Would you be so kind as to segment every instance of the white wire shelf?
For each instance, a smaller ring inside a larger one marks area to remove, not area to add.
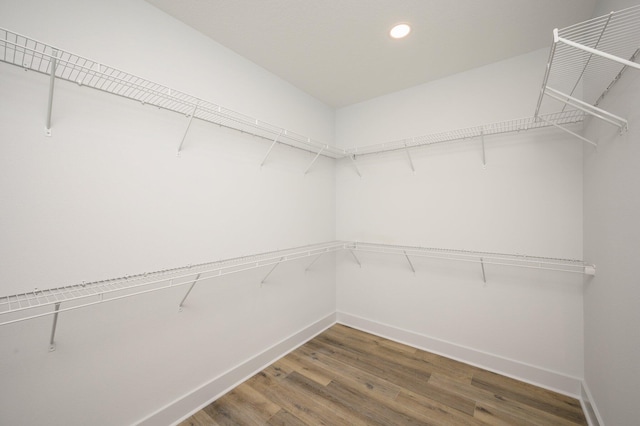
[[[638,5],[554,31],[554,38],[535,114],[537,118],[542,111],[552,109],[564,111],[571,109],[578,109],[618,127],[622,133],[627,130],[627,121],[599,108],[598,104],[626,70],[630,68],[640,70],[640,66],[637,62],[640,50],[640,5]],[[593,90],[582,92],[582,86],[586,81]]]
[[[340,250],[346,246],[344,242],[329,242],[229,259],[117,278],[47,289],[36,290],[15,295],[0,297],[0,318],[7,318],[0,321],[0,325],[4,325],[45,316],[92,305],[184,285],[189,285],[222,276],[274,265]],[[54,311],[39,312],[44,308],[62,304],[66,305]]]
[[[523,118],[408,138],[380,144],[347,148],[339,148],[310,138],[171,88],[148,80],[5,29],[0,28],[0,61],[50,76],[49,106],[46,127],[50,133],[54,81],[58,79],[84,86],[178,113],[189,119],[186,130],[178,149],[180,151],[192,119],[196,118],[216,125],[232,129],[271,141],[267,157],[276,143],[283,144],[334,159],[348,157],[353,159],[355,155],[373,154],[434,144],[459,141],[503,133],[516,132],[546,127],[580,123],[586,114],[578,110],[563,111],[536,118],[532,117]]]
[[[338,158],[344,155],[342,150],[286,129],[268,123],[185,93],[66,51],[0,27],[0,61],[51,76],[63,80],[109,93],[178,113],[190,118],[193,117],[211,123],[279,143],[332,158]],[[46,128],[50,128],[50,111]],[[52,97],[53,89],[53,77],[50,92]]]
[[[451,261],[471,262],[481,264],[483,281],[486,283],[485,265],[494,265],[547,270],[590,275],[595,275],[595,266],[587,264],[580,260],[562,259],[495,253],[357,242],[334,241],[234,258],[118,278],[40,290],[0,297],[0,326],[11,324],[47,316],[54,316],[49,345],[50,352],[56,350],[55,335],[59,313],[176,287],[181,286],[190,286],[178,305],[180,312],[186,300],[196,284],[226,275],[239,273],[253,269],[271,267],[261,281],[261,287],[279,264],[311,257],[316,257],[305,267],[305,273],[324,254],[345,250],[349,251],[358,265],[363,267],[355,252],[367,252],[400,255],[405,257],[412,271],[417,273],[411,258],[421,257]]]
[[[548,122],[538,120],[534,117],[529,117],[446,131],[415,137],[406,138],[384,143],[349,148],[345,149],[348,156],[367,155],[437,144],[460,141],[492,135],[524,131],[548,127],[554,123],[560,125],[568,125],[580,123],[584,120],[585,114],[578,110],[559,112],[543,116]]]
[[[15,295],[0,297],[0,317],[7,318],[0,321],[0,325],[4,325],[101,303],[184,285],[193,284],[222,276],[270,266],[276,266],[281,263],[343,250],[393,254],[414,257],[424,257],[445,260],[458,261],[586,274],[593,275],[596,269],[580,260],[549,258],[522,255],[446,249],[359,242],[334,241],[327,243],[317,244],[229,259],[105,280],[72,285],[49,289],[41,289]],[[42,308],[63,304],[67,306],[56,311],[36,312]]]
[[[405,256],[409,262],[411,269],[415,271],[410,259],[414,257],[419,257],[451,261],[476,263],[482,265],[483,275],[484,277],[484,265],[493,265],[533,269],[537,269],[591,275],[595,275],[595,266],[587,264],[583,260],[553,258],[514,254],[462,250],[395,245],[360,242],[352,242],[346,247],[350,250],[375,253],[381,253]]]

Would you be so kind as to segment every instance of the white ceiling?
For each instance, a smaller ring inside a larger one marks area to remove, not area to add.
[[[164,11],[327,104],[336,108],[352,104],[551,45],[553,28],[561,28],[590,18],[597,0],[146,0]],[[410,22],[413,28],[412,33],[404,40],[392,40],[388,35],[389,28],[397,22]]]

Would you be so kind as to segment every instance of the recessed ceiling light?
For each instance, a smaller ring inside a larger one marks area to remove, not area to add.
[[[391,29],[389,33],[392,38],[397,39],[403,38],[407,36],[411,31],[411,28],[409,24],[405,23],[401,23],[396,25]]]

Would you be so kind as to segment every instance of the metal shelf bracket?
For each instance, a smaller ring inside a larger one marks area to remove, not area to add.
[[[319,152],[316,154],[314,158],[305,171],[304,174],[305,175],[307,174],[313,165],[321,154],[327,147],[327,145],[325,145],[325,146],[321,148]]]
[[[481,130],[480,137],[481,137],[482,155],[482,159],[483,167],[487,168],[486,167],[486,158],[485,147],[484,134],[484,130]]]
[[[58,302],[57,304],[56,302],[54,309],[54,313],[52,327],[50,338],[49,347],[49,352],[52,352],[56,350],[55,338],[55,334],[56,330],[58,317],[60,306],[60,302]]]
[[[596,147],[597,150],[598,145],[594,142],[568,129],[564,127],[552,122],[547,120],[544,118],[539,116],[539,117],[542,121],[547,123],[573,136],[580,139],[585,142],[590,144]]]
[[[285,258],[286,257],[281,257],[280,259],[272,268],[261,281],[261,287],[265,282],[266,280],[277,267]]]
[[[201,275],[202,274],[198,273],[195,279],[191,284],[185,295],[181,301],[179,305],[179,312],[182,312],[183,310],[183,305],[187,298],[197,282],[200,278]]]
[[[352,162],[354,166],[355,170],[359,177],[363,177],[362,176],[357,165],[356,161],[355,154],[353,154],[348,156],[349,158]]]
[[[277,143],[278,139],[282,134],[284,130],[283,128],[278,135],[275,138],[269,148],[267,152],[260,165],[260,168],[262,168],[271,152],[276,143]]]
[[[362,267],[362,265],[358,258],[354,252],[354,251],[350,249],[349,251],[353,257],[360,268]]]
[[[406,143],[405,144],[404,148],[408,158],[412,172],[415,174],[416,171],[412,159],[410,152]]]
[[[305,269],[305,273],[308,272],[312,265],[316,263],[326,252],[326,251],[324,252],[319,254]]]
[[[46,136],[51,136],[51,122],[53,101],[55,81],[56,74],[57,60],[58,50],[53,50],[50,63],[51,67],[49,85],[49,91],[47,109],[47,116],[46,121],[45,132]]]
[[[185,129],[180,143],[177,151],[177,155],[179,156],[181,152],[184,142],[195,114],[198,107],[196,104],[193,109],[189,117],[189,119]]]
[[[486,285],[486,277],[484,265],[484,261],[482,257],[480,257],[480,261],[482,272],[483,280]]]
[[[621,134],[628,130],[628,126],[627,120],[615,115],[595,106],[589,104],[569,95],[554,89],[550,87],[546,87],[543,92],[548,96],[561,102],[578,109],[586,113],[620,128],[619,129]]]
[[[405,249],[404,254],[405,256],[413,273],[416,274],[416,271]]]

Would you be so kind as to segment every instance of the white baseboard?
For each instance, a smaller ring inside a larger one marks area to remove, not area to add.
[[[605,426],[595,404],[593,397],[586,383],[586,381],[582,381],[581,386],[581,398],[580,398],[583,410],[587,419],[589,426]]]
[[[453,343],[420,334],[360,317],[337,311],[337,322],[363,331],[434,353],[491,371],[563,394],[580,399],[582,379],[574,377],[539,367]]]
[[[209,381],[198,388],[168,404],[140,421],[137,425],[149,426],[177,424],[189,417],[258,372],[311,339],[336,323],[336,314],[333,313],[286,338],[253,357]]]

